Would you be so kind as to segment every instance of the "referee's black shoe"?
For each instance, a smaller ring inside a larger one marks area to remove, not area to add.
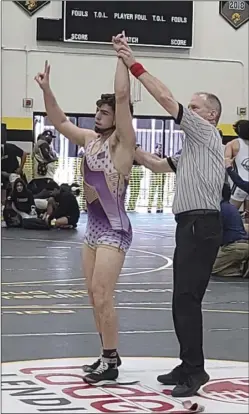
[[[157,381],[164,385],[172,386],[173,385],[177,385],[179,382],[181,378],[182,368],[182,364],[177,366],[172,370],[172,371],[167,374],[160,375],[157,377]]]
[[[172,396],[176,398],[182,398],[194,396],[197,392],[201,386],[202,386],[208,382],[210,378],[208,374],[204,371],[201,372],[196,374],[186,375],[188,374],[181,374],[181,377],[178,383],[172,391]]]

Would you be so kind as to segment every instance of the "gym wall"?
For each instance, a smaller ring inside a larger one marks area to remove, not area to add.
[[[31,18],[12,1],[2,1],[2,116],[7,118],[6,124],[10,124],[10,119],[14,118],[21,125],[20,117],[28,124],[35,111],[44,111],[42,94],[34,79],[36,73],[43,70],[45,58],[51,63],[51,84],[58,101],[65,112],[72,113],[94,113],[96,100],[102,92],[113,92],[113,81],[116,58],[110,45],[86,45],[38,42],[36,40],[37,17],[60,18],[62,13],[61,1],[52,1]],[[177,99],[186,105],[194,91],[211,91],[219,96],[223,104],[223,115],[221,121],[223,131],[226,135],[226,124],[232,124],[237,118],[237,106],[248,106],[248,23],[238,30],[234,30],[219,14],[219,1],[195,1],[194,6],[194,46],[191,50],[142,48],[133,46],[133,50],[141,63],[152,73],[168,85]],[[135,115],[166,115],[162,108],[142,89],[142,100],[136,104]],[[34,109],[26,109],[22,107],[22,101],[25,97],[34,99]]]

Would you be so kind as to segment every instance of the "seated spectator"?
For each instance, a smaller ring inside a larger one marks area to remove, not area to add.
[[[47,212],[44,218],[51,225],[58,228],[76,228],[80,216],[80,212],[78,203],[74,194],[72,193],[71,188],[68,184],[62,184],[59,190],[54,191],[51,198],[49,198]]]
[[[25,218],[31,214],[32,208],[35,209],[35,204],[33,195],[30,190],[28,190],[23,180],[19,178],[17,178],[14,183],[12,192],[10,196],[10,197],[12,201],[12,206],[14,210],[18,213],[19,213],[22,218]]]
[[[22,219],[20,215],[13,209],[13,204],[10,196],[8,196],[5,202],[5,203],[3,211],[3,218],[2,227],[13,228],[21,227],[22,225]],[[4,222],[4,227],[3,225]]]
[[[39,180],[34,180],[30,181],[28,185],[28,189],[33,193],[35,199],[48,199],[51,195],[54,190],[60,188],[58,184],[52,179],[45,179],[43,183],[43,188],[40,192],[39,185],[37,188],[37,181]]]
[[[223,226],[223,233],[222,242],[211,274],[219,276],[229,276],[233,277],[240,276],[240,277],[245,276],[246,268],[248,267],[249,255],[249,251],[248,236],[244,228],[243,222],[239,212],[235,206],[230,203],[231,191],[229,184],[225,183],[222,194],[221,211],[221,215]]]
[[[27,154],[20,148],[13,144],[9,143],[4,143],[6,144],[1,144],[1,201],[4,206],[6,198],[6,193],[9,186],[9,179],[10,175],[14,173],[24,178],[23,170],[26,160]],[[18,162],[20,158],[20,163]]]
[[[47,209],[48,204],[48,200],[52,195],[55,189],[59,189],[60,188],[58,184],[53,180],[52,179],[48,179],[46,183],[45,181],[44,184],[45,188],[38,193],[36,193],[36,182],[40,180],[33,180],[33,182],[31,186],[28,187],[33,190],[34,190],[34,192],[32,191],[34,195],[35,203],[37,209],[41,212],[45,212]]]

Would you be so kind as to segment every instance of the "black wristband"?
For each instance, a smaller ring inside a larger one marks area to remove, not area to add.
[[[172,170],[172,171],[176,173],[177,170],[171,158],[172,157],[167,157],[167,161],[169,165]]]

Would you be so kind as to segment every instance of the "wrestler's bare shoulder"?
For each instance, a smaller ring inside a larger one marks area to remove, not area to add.
[[[92,130],[84,130],[84,133],[82,134],[82,138],[84,138],[84,147],[86,148],[90,142],[98,138],[99,135],[96,132]]]

